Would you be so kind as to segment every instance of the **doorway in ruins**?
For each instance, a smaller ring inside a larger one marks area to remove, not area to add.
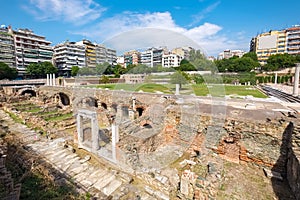
[[[99,127],[99,122],[97,117],[98,115],[95,110],[79,109],[77,115],[77,121],[78,143],[78,147],[86,150],[96,155],[104,158],[115,163],[116,161],[116,144],[118,141],[118,129],[116,125],[112,123],[111,127]]]
[[[99,137],[98,133],[99,129],[96,112],[91,110],[78,110],[77,117],[77,122],[78,142],[78,147],[94,153],[99,149],[98,139]]]
[[[83,138],[83,145],[90,149],[92,148],[92,132],[91,123],[91,119],[86,117],[81,117],[82,124]]]

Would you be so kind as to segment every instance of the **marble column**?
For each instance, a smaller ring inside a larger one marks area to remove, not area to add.
[[[47,74],[46,85],[49,86],[49,74]]]
[[[52,79],[53,83],[52,85],[55,86],[56,85],[56,81],[55,74],[53,74],[53,81]]]
[[[84,141],[83,135],[82,122],[82,118],[80,114],[77,114],[77,126],[78,142],[78,146],[80,149],[83,145],[83,139]]]
[[[95,153],[99,150],[99,130],[97,120],[97,118],[94,114],[93,117],[91,119],[92,136],[92,152]]]
[[[52,74],[49,74],[49,78],[50,76],[49,81],[49,86],[52,86]]]
[[[119,135],[118,124],[117,126],[114,122],[112,125],[112,158],[114,162],[117,162],[116,153],[116,143],[118,143],[119,139]]]
[[[179,90],[180,88],[180,84],[176,84],[176,90],[175,95],[179,95],[180,94]]]

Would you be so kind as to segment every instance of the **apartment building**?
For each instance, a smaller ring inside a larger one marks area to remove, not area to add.
[[[288,53],[293,55],[300,54],[300,27],[299,25],[287,29],[286,32],[286,37],[287,51]]]
[[[183,57],[183,58],[188,60],[189,59],[190,51],[194,49],[191,47],[176,47],[178,48],[174,48],[172,51],[172,53],[180,56]]]
[[[157,65],[161,65],[162,63],[162,57],[163,55],[168,53],[168,51],[166,47],[160,47],[158,48],[151,48],[146,50],[142,52],[141,53],[141,64],[144,64],[150,67],[152,67]]]
[[[180,62],[182,61],[183,57],[179,55],[171,53],[172,54],[166,54],[162,55],[162,66],[165,67],[176,67],[180,66]]]
[[[85,51],[86,67],[96,67],[97,64],[103,64],[101,63],[107,62],[110,64],[115,65],[116,63],[117,58],[116,54],[116,50],[108,48],[101,44],[93,43],[91,41],[87,40],[83,40],[75,43],[77,44],[85,47]]]
[[[53,51],[51,45],[50,47],[51,42],[46,40],[47,39],[43,36],[39,36],[41,35],[34,34],[34,32],[28,29],[18,29],[17,31],[13,31],[15,47],[16,63],[16,65],[19,75],[24,75],[26,71],[26,67],[31,63],[46,62],[44,61],[52,62]]]
[[[85,47],[81,45],[77,45],[75,42],[71,42],[67,41],[66,42],[58,44],[53,47],[54,52],[53,55],[53,61],[55,66],[57,67],[60,72],[69,74],[71,70],[72,66],[84,67],[86,66],[85,59]]]
[[[224,59],[228,59],[234,56],[242,57],[246,52],[242,50],[232,50],[228,49],[226,50],[225,50],[222,52],[218,54],[218,58],[219,60]]]
[[[135,50],[133,50],[131,51],[125,52],[124,55],[124,62],[126,66],[130,64],[136,65],[140,63],[141,55],[141,53]]]
[[[110,48],[106,48],[106,62],[107,62],[112,65],[116,65],[117,56],[116,55],[116,50]]]
[[[96,61],[96,64],[101,64],[105,62],[107,62],[106,56],[107,52],[105,51],[107,51],[105,46],[101,44],[95,44]]]
[[[279,30],[281,31],[275,30],[273,31],[274,30],[268,32],[257,35],[256,37],[251,40],[250,46],[250,50],[256,52],[258,59],[259,63],[263,65],[267,63],[268,57],[272,55],[279,54],[288,53],[287,49],[286,30]]]
[[[86,67],[94,67],[92,68],[96,67],[96,44],[94,44],[90,41],[85,39],[83,40],[82,40],[78,42],[75,43],[78,45],[80,45],[85,47],[85,57]]]
[[[15,50],[13,33],[11,27],[9,27],[1,26],[0,31],[0,62],[4,62],[5,63],[9,66],[11,67],[15,67],[16,66],[15,61]]]

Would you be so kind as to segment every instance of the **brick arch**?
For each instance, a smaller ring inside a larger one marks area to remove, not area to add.
[[[138,114],[139,117],[143,115],[146,109],[144,106],[136,106],[136,110]]]
[[[71,105],[71,101],[69,96],[65,93],[61,92],[59,92],[58,95],[61,103],[65,106]]]
[[[140,122],[140,126],[146,128],[152,128],[153,127],[153,123],[149,120],[144,120]]]
[[[98,100],[94,97],[88,96],[84,96],[86,97],[83,97],[77,102],[77,106],[81,106],[79,105],[83,106],[92,107],[98,108],[99,104],[98,106]]]
[[[29,88],[24,88],[18,91],[18,95],[22,95],[29,94],[32,96],[36,96],[35,97],[37,96],[37,91],[35,89]]]

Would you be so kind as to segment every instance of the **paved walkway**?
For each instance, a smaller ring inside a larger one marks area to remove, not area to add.
[[[291,94],[292,96],[293,92],[293,86],[286,85],[280,84],[269,84],[271,83],[267,84],[268,85],[275,89],[277,89],[288,94]]]

